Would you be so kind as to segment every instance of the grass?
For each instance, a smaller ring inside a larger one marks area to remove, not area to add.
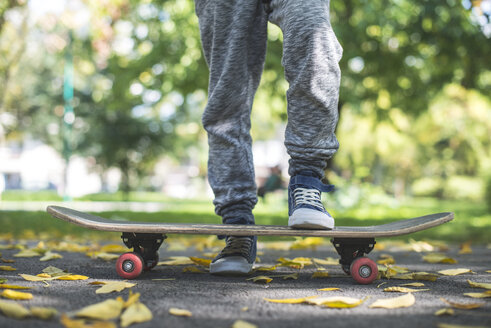
[[[380,204],[354,208],[346,210],[336,209],[332,211],[338,225],[353,226],[382,224],[401,219],[439,212],[455,212],[455,218],[453,222],[434,228],[405,236],[395,237],[400,240],[417,239],[438,240],[457,243],[467,241],[471,241],[476,244],[483,244],[490,243],[489,232],[491,228],[491,214],[487,210],[485,204],[460,201],[443,201],[435,199],[410,199],[403,201],[398,207],[389,207]],[[89,239],[119,239],[119,234],[87,230],[53,218],[45,212],[11,211],[2,211],[0,215],[0,223],[2,227],[2,233],[7,233],[16,238],[22,237],[48,239],[71,235]],[[125,219],[138,221],[159,222],[216,223],[220,223],[220,219],[213,213],[213,208],[209,200],[172,200],[167,203],[168,210],[154,213],[140,212],[116,211],[95,213],[100,216],[115,219]],[[286,205],[283,198],[276,199],[272,198],[266,203],[260,201],[255,210],[255,215],[257,224],[274,225],[285,225],[287,221]]]

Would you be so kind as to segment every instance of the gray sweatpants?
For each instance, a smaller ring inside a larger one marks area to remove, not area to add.
[[[252,140],[250,134],[250,116],[254,96],[260,81],[266,52],[268,20],[279,26],[283,33],[283,54],[282,63],[289,86],[286,96],[288,120],[285,135],[285,144],[290,157],[288,173],[292,176],[304,170],[310,170],[322,177],[328,160],[336,151],[339,145],[334,132],[338,118],[338,99],[340,79],[339,61],[343,52],[329,23],[329,0],[272,0],[270,4],[272,11],[268,16],[260,0],[194,0],[198,17],[203,50],[210,72],[209,79],[208,102],[202,118],[203,125],[208,134],[209,149],[208,178],[215,195],[215,212],[222,217],[224,223],[254,223],[252,210],[257,201],[254,168],[251,148]]]

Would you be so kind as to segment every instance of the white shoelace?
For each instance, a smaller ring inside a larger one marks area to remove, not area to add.
[[[300,188],[296,188],[294,191],[294,198],[295,206],[293,207],[296,207],[303,204],[313,206],[318,208],[322,210],[324,210],[324,206],[321,202],[321,195],[319,190],[313,189]]]

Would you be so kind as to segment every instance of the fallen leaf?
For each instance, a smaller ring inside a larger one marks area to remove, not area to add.
[[[401,287],[393,286],[395,287],[388,287],[383,290],[385,292],[396,292],[407,293],[424,291],[428,291],[430,289],[415,289],[411,288]]]
[[[20,292],[8,289],[5,289],[0,295],[2,297],[14,300],[29,300],[33,298],[33,295],[30,293]]]
[[[455,311],[451,308],[444,308],[439,310],[434,313],[437,316],[450,315],[454,315],[455,313]]]
[[[325,278],[329,277],[329,275],[328,271],[316,271],[316,273],[315,271],[311,277],[312,278]]]
[[[0,312],[2,312],[5,316],[17,319],[21,319],[29,316],[30,315],[30,311],[20,304],[16,303],[8,302],[0,300]]]
[[[276,260],[280,262],[279,266],[285,266],[297,269],[301,269],[305,266],[312,265],[312,260],[309,258],[302,257],[298,257],[293,259],[285,258],[282,257]]]
[[[126,308],[135,303],[139,301],[140,293],[133,293],[130,289],[129,293],[128,300],[124,302],[124,303],[123,307]]]
[[[458,261],[454,259],[447,256],[447,255],[439,253],[430,253],[422,257],[425,262],[432,263],[441,263],[456,264],[457,262]]]
[[[52,266],[48,266],[41,271],[46,274],[47,274],[52,277],[64,275],[71,274],[59,268]]]
[[[90,252],[86,253],[86,255],[94,259],[101,259],[106,261],[110,261],[118,259],[120,255],[119,254],[115,254],[104,252]]]
[[[491,296],[491,290],[488,290],[488,291],[481,293],[464,293],[465,296],[468,296],[474,298],[490,298]]]
[[[120,299],[108,299],[108,300],[98,303],[87,306],[81,309],[75,313],[75,316],[88,318],[100,320],[110,320],[119,317],[123,308],[124,302]]]
[[[182,270],[183,273],[204,273],[206,272],[197,267],[193,266],[186,266],[188,267],[184,267]]]
[[[129,283],[125,281],[110,281],[98,289],[96,290],[96,294],[105,294],[113,292],[119,292],[126,288],[130,288],[136,286],[136,284],[134,283]]]
[[[110,321],[97,321],[89,323],[86,323],[86,321],[81,319],[70,319],[67,315],[63,314],[60,321],[65,328],[115,328],[117,327],[115,323]]]
[[[172,256],[174,257],[170,257],[169,260],[158,262],[158,265],[169,265],[173,266],[178,265],[185,265],[194,264],[194,263],[189,257],[183,256]]]
[[[463,274],[467,273],[471,273],[473,272],[469,269],[463,268],[460,268],[456,269],[450,269],[438,271],[440,274],[448,276],[454,276]]]
[[[279,299],[262,298],[266,301],[274,303],[289,304],[298,304],[306,302],[306,300],[316,298],[319,296],[308,296],[310,297],[298,298]]]
[[[1,258],[0,260],[4,263],[13,263],[16,261],[14,260],[13,260]]]
[[[40,259],[40,261],[48,261],[50,260],[63,258],[64,257],[60,254],[49,251],[47,251]]]
[[[0,289],[16,289],[18,290],[31,289],[31,287],[21,286],[16,285],[0,284]]]
[[[40,277],[27,274],[19,274],[22,278],[28,281],[32,281],[36,282],[43,281],[47,281],[57,279],[57,277],[51,277],[48,275],[49,276],[48,278],[44,277]]]
[[[443,298],[440,298],[440,300],[454,308],[461,309],[466,309],[466,310],[470,309],[474,309],[482,307],[485,304],[483,303],[461,303],[449,301]]]
[[[452,324],[442,323],[438,323],[437,326],[437,328],[488,328],[484,326],[472,326],[464,325]]]
[[[11,267],[13,266],[0,266],[0,271],[15,271],[18,269]]]
[[[121,327],[127,327],[134,323],[139,323],[149,321],[153,318],[151,311],[143,303],[137,302],[128,307],[121,316]]]
[[[170,314],[177,316],[191,317],[192,315],[193,314],[189,311],[184,309],[174,308],[170,308],[169,311]]]
[[[319,237],[307,237],[303,238],[299,237],[296,237],[296,241],[291,245],[290,249],[316,249],[318,245],[319,246],[323,244],[324,242],[323,238]]]
[[[423,283],[416,282],[412,283],[408,283],[402,284],[399,286],[415,287],[423,287],[426,285]]]
[[[460,249],[459,254],[470,254],[472,253],[471,242],[469,241],[470,242],[466,242],[460,245]]]
[[[57,280],[66,280],[70,281],[81,280],[85,280],[89,279],[89,277],[81,275],[66,275],[62,276],[56,277]]]
[[[402,296],[394,298],[382,299],[377,300],[368,307],[373,308],[383,308],[388,309],[403,308],[412,306],[415,302],[415,297],[410,293],[409,293]]]
[[[379,260],[377,260],[377,263],[383,265],[395,264],[395,260],[391,255],[387,254],[381,254]]]
[[[339,265],[339,259],[337,259],[330,257],[325,258],[327,259],[312,258],[312,261],[317,264],[320,265]]]
[[[212,260],[210,259],[206,259],[195,257],[189,257],[191,261],[192,261],[196,264],[207,267],[211,266],[210,265]]]
[[[47,320],[51,319],[52,318],[58,314],[58,312],[55,308],[49,307],[31,307],[30,309],[31,315],[40,319]]]
[[[128,250],[128,248],[122,245],[118,244],[109,244],[102,246],[100,249],[101,252],[116,253],[126,253]]]
[[[257,328],[257,326],[251,323],[241,320],[237,320],[232,324],[231,328]]]
[[[393,279],[412,280],[437,281],[438,277],[440,277],[436,274],[424,272],[413,272],[415,273],[400,274],[393,277],[392,276]]]
[[[38,252],[32,249],[25,249],[27,250],[22,250],[18,253],[13,255],[15,257],[35,257],[40,256],[42,255]]]
[[[306,303],[331,308],[352,308],[357,306],[363,303],[365,299],[360,299],[348,297],[336,296],[331,297],[321,297],[309,299],[304,300]]]
[[[256,271],[275,271],[277,268],[277,266],[275,265],[271,266],[258,266],[253,269]]]
[[[340,290],[340,288],[332,287],[330,288],[326,288],[316,289],[319,291],[335,291]]]
[[[251,280],[256,283],[268,283],[272,281],[273,279],[269,277],[265,276],[256,276],[258,277],[254,277],[246,279],[247,280]]]
[[[280,277],[284,280],[297,280],[298,278],[298,273],[294,273],[290,274],[279,276]]]
[[[482,283],[474,282],[470,280],[467,280],[467,281],[471,287],[478,288],[491,289],[491,283]]]

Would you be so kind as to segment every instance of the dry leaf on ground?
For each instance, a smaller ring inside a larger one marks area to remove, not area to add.
[[[5,316],[17,319],[21,319],[29,316],[30,315],[30,311],[20,304],[11,302],[4,301],[0,300],[0,312],[2,312]]]
[[[116,328],[117,326],[114,322],[110,321],[99,321],[88,323],[87,324],[85,320],[79,319],[72,319],[67,316],[63,314],[60,319],[61,324],[66,328]]]
[[[395,260],[391,255],[387,254],[381,254],[379,260],[377,260],[377,263],[383,265],[395,264]]]
[[[324,270],[319,270],[315,272],[314,272],[312,276],[310,277],[313,278],[325,278],[329,277],[329,275],[328,271]]]
[[[410,293],[409,293],[402,296],[394,298],[382,299],[377,300],[368,307],[373,308],[383,308],[388,309],[403,308],[412,306],[415,302],[415,297]]]
[[[232,324],[231,328],[257,328],[259,327],[251,323],[241,320],[237,320]]]
[[[0,266],[0,271],[15,271],[18,269],[11,267],[13,266]]]
[[[114,292],[119,292],[126,288],[130,288],[136,286],[136,284],[134,283],[129,283],[125,281],[111,281],[106,283],[101,287],[96,290],[96,294],[104,294]]]
[[[137,303],[132,304],[125,310],[121,316],[121,327],[127,327],[134,323],[139,323],[149,321],[153,318],[151,311],[143,304],[139,302],[135,302]]]
[[[383,290],[385,292],[396,292],[407,293],[424,291],[428,291],[430,289],[416,289],[403,287],[395,286],[393,287],[388,287]]]
[[[40,261],[48,261],[50,260],[63,258],[63,256],[61,254],[52,252],[51,251],[47,251],[40,259]]]
[[[183,273],[206,273],[201,268],[193,266],[186,266],[188,267],[184,267],[182,270]]]
[[[352,308],[358,306],[364,302],[364,299],[360,299],[348,297],[336,296],[331,297],[321,297],[309,299],[306,299],[306,303],[331,308]]]
[[[444,308],[439,310],[434,313],[437,316],[450,315],[454,315],[455,313],[455,311],[451,308]]]
[[[275,271],[277,268],[277,266],[275,265],[271,266],[260,266],[254,267],[254,270],[257,271]]]
[[[183,256],[172,256],[167,260],[159,262],[158,261],[158,265],[169,265],[173,266],[178,265],[185,265],[194,264],[194,263],[189,257]]]
[[[192,316],[192,312],[188,311],[190,310],[175,308],[170,308],[169,311],[170,314],[177,316],[191,317]]]
[[[16,285],[0,284],[0,289],[13,289],[20,290],[31,289],[31,287],[21,286]]]
[[[456,264],[457,262],[458,261],[454,259],[447,256],[447,255],[440,253],[430,253],[422,257],[425,262],[432,263],[441,263]]]
[[[31,307],[30,309],[31,315],[37,318],[45,320],[48,320],[52,318],[58,314],[58,312],[55,308],[49,307]]]
[[[465,296],[468,296],[474,298],[491,298],[491,290],[488,290],[488,291],[481,293],[464,293]]]
[[[20,292],[8,289],[5,289],[0,295],[2,297],[14,300],[29,300],[33,298],[33,295],[30,293]]]
[[[209,267],[212,260],[210,259],[206,259],[195,257],[189,257],[190,260],[194,263],[205,267]]]
[[[314,258],[312,258],[312,261],[317,264],[320,265],[339,265],[339,259],[337,259],[330,257],[328,257],[324,259]]]
[[[454,308],[461,309],[469,310],[470,309],[474,309],[482,307],[485,303],[462,303],[450,301],[444,298],[440,298],[440,300]]]
[[[463,268],[458,268],[456,269],[450,269],[438,271],[438,273],[443,275],[450,276],[454,276],[463,274],[467,273],[471,273],[473,272],[469,269]]]
[[[78,317],[82,317],[100,320],[110,320],[116,318],[120,315],[123,308],[124,302],[120,298],[116,299],[109,299],[105,301],[87,306],[77,311],[75,315]]]
[[[470,254],[472,253],[471,242],[468,242],[461,244],[459,254]]]
[[[335,291],[340,290],[340,288],[334,287],[330,287],[326,288],[316,289],[319,291]]]
[[[467,280],[467,281],[471,287],[478,288],[491,289],[491,283],[482,283],[474,282],[470,280]]]
[[[25,249],[27,250],[23,250],[18,253],[13,255],[15,257],[34,257],[41,256],[41,254],[33,249]]]
[[[254,277],[246,279],[247,280],[251,280],[256,283],[268,283],[272,281],[273,279],[267,276],[256,276],[258,277]]]
[[[297,304],[304,303],[309,299],[317,298],[319,296],[308,296],[310,297],[298,298],[292,298],[282,299],[278,299],[262,298],[266,301],[274,303],[289,304]]]
[[[402,284],[399,286],[414,287],[423,287],[426,285],[423,283],[413,282],[415,283],[408,283]]]
[[[392,277],[392,279],[411,280],[418,280],[431,281],[435,281],[440,277],[436,274],[424,272],[412,272],[414,273],[400,274]]]
[[[57,280],[67,280],[71,281],[80,280],[85,280],[89,279],[89,277],[81,275],[66,275],[62,276],[56,277]]]

